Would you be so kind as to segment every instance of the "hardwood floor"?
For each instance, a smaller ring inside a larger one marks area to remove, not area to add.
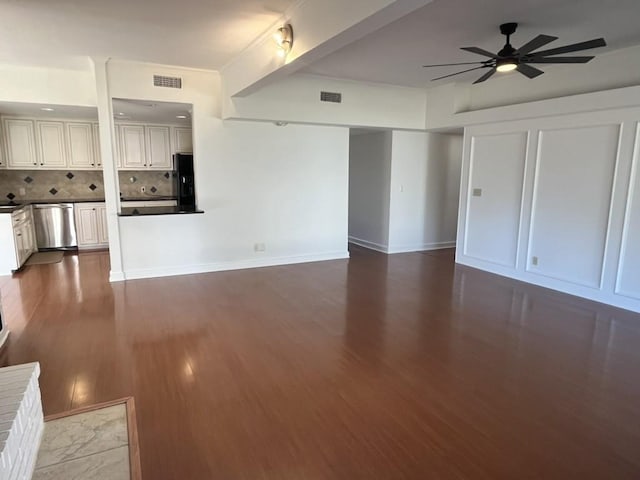
[[[12,278],[0,277],[5,315],[12,333],[0,360],[5,364],[41,361],[41,388],[46,415],[131,395],[135,396],[143,479],[213,479],[640,479],[640,315],[454,265],[452,251],[387,256],[354,247],[348,260],[108,284],[108,257],[104,252],[65,257],[61,264],[32,266]]]

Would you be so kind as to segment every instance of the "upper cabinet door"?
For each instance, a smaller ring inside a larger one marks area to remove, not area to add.
[[[41,167],[53,169],[60,168],[67,168],[64,134],[64,124],[61,122],[44,122],[36,121],[38,137],[38,150],[39,164]]]
[[[94,154],[95,154],[92,136],[92,125],[89,123],[66,123],[69,154],[69,167],[77,169],[94,169],[96,165]]]
[[[165,126],[150,126],[145,128],[147,129],[147,134],[149,161],[148,165],[150,169],[169,170],[172,168],[172,158],[170,148],[170,128]]]
[[[192,129],[184,127],[177,127],[174,129],[175,133],[175,153],[193,153]]]
[[[6,144],[7,162],[8,168],[33,169],[38,165],[36,157],[34,126],[33,121],[29,120],[7,119],[3,119],[3,126]]]
[[[143,125],[120,125],[120,151],[122,166],[123,169],[144,169],[147,165],[145,139],[145,130]]]

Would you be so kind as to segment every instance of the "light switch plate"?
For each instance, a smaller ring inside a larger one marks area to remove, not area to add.
[[[537,266],[538,264],[538,258],[537,256],[533,256],[531,262],[533,266]]]
[[[473,191],[473,196],[477,197],[481,197],[482,195],[482,189],[480,188],[474,188]]]

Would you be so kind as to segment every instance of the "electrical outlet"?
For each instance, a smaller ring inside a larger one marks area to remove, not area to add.
[[[480,188],[474,188],[473,191],[473,196],[477,197],[481,197],[482,195],[482,189]]]
[[[26,195],[26,189],[24,187],[20,187],[22,188],[19,188],[19,194],[22,196]]]
[[[267,249],[266,248],[264,243],[255,243],[254,246],[254,251],[257,252],[263,252]]]
[[[531,262],[533,266],[537,266],[538,264],[538,258],[537,256],[533,256]]]

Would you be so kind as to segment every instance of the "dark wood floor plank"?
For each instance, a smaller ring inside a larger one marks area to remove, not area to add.
[[[41,361],[41,388],[46,415],[132,395],[135,399],[143,478],[156,479],[452,479],[640,479],[640,315],[455,265],[452,250],[387,256],[352,246],[350,260],[133,281],[109,284],[107,252],[67,255],[60,264],[31,266],[12,277],[0,277],[3,306],[12,334],[0,357],[1,365]]]

